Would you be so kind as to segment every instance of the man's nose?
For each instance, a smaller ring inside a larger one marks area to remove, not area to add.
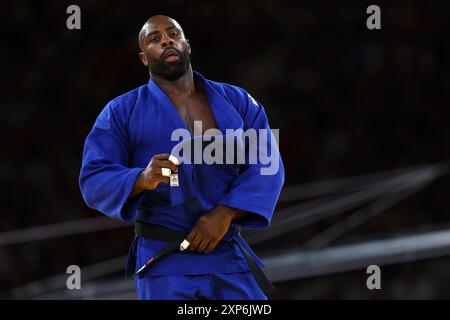
[[[174,46],[173,45],[174,43],[172,38],[168,37],[167,35],[163,35],[162,42],[162,46],[163,48],[167,46],[168,45]]]

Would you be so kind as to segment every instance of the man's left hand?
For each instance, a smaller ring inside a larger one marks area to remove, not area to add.
[[[208,253],[212,251],[217,245],[227,232],[232,221],[239,216],[238,210],[228,207],[219,205],[209,212],[200,217],[186,239],[190,244],[186,251],[193,252]]]

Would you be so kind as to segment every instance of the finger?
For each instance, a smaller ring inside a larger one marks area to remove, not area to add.
[[[173,155],[170,155],[168,159],[171,162],[178,166],[181,162],[180,159],[179,159]]]
[[[209,240],[203,239],[200,243],[198,247],[197,248],[197,252],[202,253],[204,253],[205,250],[208,246],[210,242]]]
[[[155,166],[159,168],[167,168],[171,169],[171,171],[176,173],[178,170],[178,166],[171,162],[172,161],[164,160],[155,160],[154,163]]]
[[[190,245],[187,250],[187,251],[192,252],[198,251],[197,250],[198,246],[201,240],[201,238],[197,236],[196,237],[195,239],[194,237],[193,243],[192,241]]]
[[[197,233],[191,242],[187,250],[190,252],[194,252],[198,250],[197,249],[202,240],[202,238],[199,233]]]
[[[172,161],[166,160],[158,160],[158,161],[161,165],[162,167],[169,168],[174,172],[177,172],[178,170],[178,166],[171,162]]]
[[[161,175],[165,177],[170,177],[171,173],[172,175],[172,170],[168,168],[164,168],[164,167],[160,169],[161,171]]]
[[[188,246],[189,248],[190,242],[185,239],[181,242],[180,247],[180,251],[182,251],[187,250]]]
[[[214,250],[218,243],[219,242],[210,242],[204,252],[207,254]]]
[[[152,157],[152,159],[157,160],[167,160],[170,156],[170,154],[164,153],[162,154],[157,154]]]
[[[161,183],[165,183],[169,184],[170,182],[170,177],[162,176],[161,174],[157,174],[156,176],[155,174],[155,178],[158,184]]]
[[[165,178],[169,178],[170,180],[170,175],[171,171],[169,168],[165,168],[153,167],[152,170],[152,175],[153,175],[155,179],[160,179],[164,178],[165,181]],[[168,175],[167,172],[164,171],[168,171]]]
[[[157,169],[159,170],[154,170],[152,173],[154,177],[157,181],[161,180],[161,181],[165,182],[166,180],[170,182],[170,177],[163,176],[162,173],[161,169]]]
[[[192,243],[193,239],[194,241],[195,235],[196,235],[198,231],[196,227],[194,227],[187,236],[186,239],[187,240],[191,243]]]

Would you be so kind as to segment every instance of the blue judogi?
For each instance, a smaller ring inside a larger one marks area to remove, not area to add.
[[[188,232],[200,216],[220,204],[250,212],[245,218],[233,223],[228,234],[236,232],[236,225],[246,228],[261,229],[269,226],[284,180],[284,167],[279,156],[279,171],[273,175],[260,175],[261,164],[243,164],[239,169],[234,165],[180,164],[179,169],[179,187],[171,187],[167,184],[159,184],[156,189],[145,191],[135,198],[128,200],[137,178],[155,154],[170,153],[179,142],[171,140],[171,133],[178,128],[187,128],[170,100],[152,78],[148,83],[110,101],[99,115],[85,142],[79,182],[83,197],[89,207],[94,208],[111,217],[130,222],[137,220],[166,227],[174,230]],[[251,276],[246,260],[236,243],[221,241],[211,253],[174,252],[163,257],[136,279],[139,298],[162,298],[170,295],[162,289],[171,287],[166,285],[149,287],[152,279],[170,279],[170,277],[194,276],[220,274],[224,278],[228,275],[231,284],[233,276]],[[244,90],[236,86],[210,81],[194,71],[195,81],[201,81],[220,131],[225,133],[227,129],[270,129],[264,108]],[[136,237],[130,249],[130,260],[136,258],[135,264],[129,261],[128,267],[135,271],[164,246],[165,242]],[[265,266],[248,247],[244,240],[238,234],[237,241],[249,250],[260,266]],[[240,297],[260,299],[262,293],[254,291]],[[226,290],[226,282],[222,280],[221,284]],[[228,295],[238,299],[240,294]],[[278,152],[277,146],[271,152]]]

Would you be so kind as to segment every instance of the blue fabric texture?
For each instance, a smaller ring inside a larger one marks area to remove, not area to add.
[[[136,284],[138,295],[138,299],[143,300],[267,300],[267,298],[261,290],[250,272],[241,272],[232,274],[220,274],[220,273],[200,275],[164,276],[159,276],[147,277],[144,279],[136,279]]]

